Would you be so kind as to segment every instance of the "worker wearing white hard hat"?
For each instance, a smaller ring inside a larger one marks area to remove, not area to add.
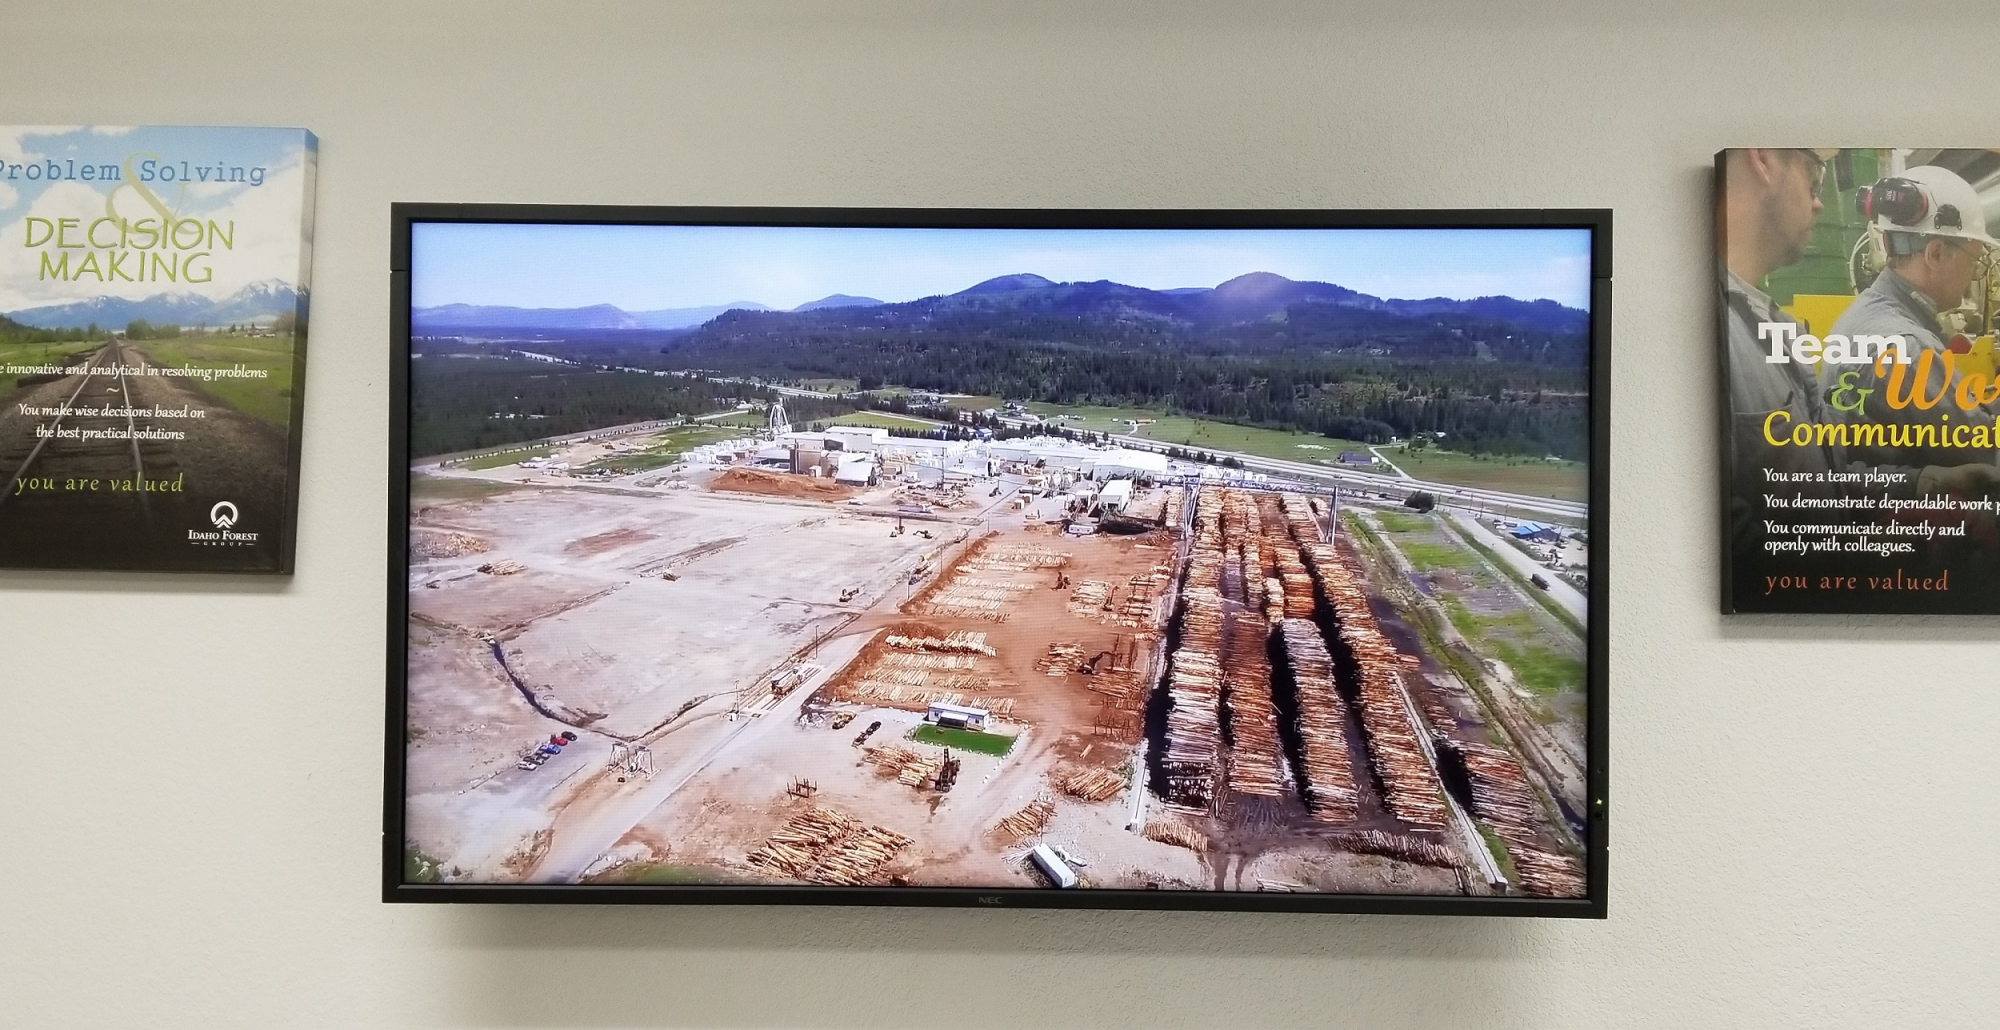
[[[1978,193],[1958,174],[1938,166],[1920,166],[1866,187],[1859,201],[1872,229],[1880,233],[1887,258],[1885,269],[1833,324],[1831,333],[1854,337],[1862,334],[1899,335],[1908,341],[1912,359],[1925,351],[1943,352],[1951,346],[1940,313],[1962,306],[1972,283],[1990,271],[1993,253],[2000,243],[1989,235]],[[1954,447],[1905,448],[1850,454],[1855,460],[1903,465],[1959,466],[1972,461],[1992,465],[1991,450],[1975,455]],[[1936,423],[1936,412],[1911,405],[1897,410],[1886,403],[1886,391],[1877,390],[1863,410],[1848,413],[1856,421]],[[1942,360],[1932,360],[1927,381],[1914,387],[1933,397],[1950,386]],[[1823,363],[1818,376],[1824,397],[1839,387],[1838,378],[1850,369]],[[1966,424],[1992,423],[1990,412],[1965,412]]]

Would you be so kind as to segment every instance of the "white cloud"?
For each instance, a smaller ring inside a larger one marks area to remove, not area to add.
[[[24,142],[25,138],[31,136],[41,137],[59,135],[77,131],[80,126],[0,126],[0,160],[23,162],[45,156],[41,154],[27,151]]]
[[[129,134],[135,130],[136,126],[92,126],[88,128],[92,135],[111,137],[121,136]]]
[[[0,312],[107,296],[136,299],[168,292],[189,292],[212,298],[227,297],[251,281],[273,278],[296,284],[304,170],[298,161],[273,169],[262,186],[244,188],[228,197],[183,196],[179,190],[159,195],[159,200],[181,216],[236,224],[232,248],[217,248],[210,259],[215,274],[209,283],[97,281],[63,282],[36,279],[42,249],[25,247],[27,217],[94,219],[108,212],[130,219],[157,217],[157,213],[131,182],[116,186],[109,196],[93,185],[72,180],[50,184],[18,217],[0,222]]]
[[[19,199],[19,192],[0,182],[0,211],[4,211],[12,207]]]

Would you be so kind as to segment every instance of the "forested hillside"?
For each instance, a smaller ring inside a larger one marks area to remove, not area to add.
[[[793,312],[730,311],[661,348],[668,365],[774,379],[835,377],[942,392],[1072,404],[1132,405],[1248,424],[1375,442],[1418,433],[1443,433],[1456,450],[1583,458],[1586,444],[1587,314],[1548,303],[1486,297],[1445,311],[1391,310],[1389,306],[1421,307],[1432,302],[1382,301],[1325,284],[1297,283],[1271,276],[1232,291],[1237,281],[1186,297],[1108,283],[1056,284],[1031,276],[1012,276],[948,296],[900,304]]]

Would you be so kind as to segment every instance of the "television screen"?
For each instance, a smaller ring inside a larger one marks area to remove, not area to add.
[[[389,694],[384,867],[386,900],[1028,905],[1603,916],[1606,836],[1604,513],[1610,214],[1600,211],[1363,212],[684,209],[400,205],[394,210]]]

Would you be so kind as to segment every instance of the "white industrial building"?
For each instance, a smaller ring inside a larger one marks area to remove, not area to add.
[[[1133,493],[1133,481],[1126,479],[1115,479],[1105,483],[1098,495],[1098,505],[1105,514],[1115,514],[1124,511],[1131,501]]]
[[[929,705],[925,720],[943,727],[977,730],[984,730],[990,713],[985,709],[942,702],[934,702]]]
[[[877,465],[873,457],[856,457],[841,460],[835,469],[834,480],[841,485],[860,486],[871,486],[876,482]]]
[[[830,427],[822,434],[828,443],[837,445],[840,450],[874,453],[880,450],[883,444],[891,438],[888,430],[880,427],[835,425]]]

